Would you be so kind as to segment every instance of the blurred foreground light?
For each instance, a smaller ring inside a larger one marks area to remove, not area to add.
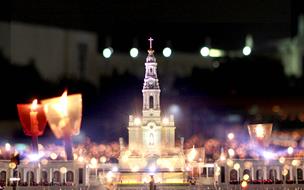
[[[286,157],[280,157],[279,160],[280,163],[283,164],[284,164],[286,159],[284,158]]]
[[[114,177],[114,175],[112,171],[108,171],[110,172],[107,172],[106,177],[107,181],[110,182],[111,182],[113,177]]]
[[[233,140],[235,136],[234,133],[228,133],[227,137],[229,140]]]
[[[164,57],[170,57],[172,53],[172,52],[171,48],[167,47],[166,46],[163,50],[163,53]]]
[[[235,163],[233,167],[235,170],[239,170],[240,168],[240,164],[239,163]]]
[[[249,46],[245,46],[242,51],[242,53],[246,56],[250,55],[251,53],[251,48]]]
[[[228,151],[229,156],[232,157],[235,155],[235,151],[231,148],[229,148]]]
[[[110,58],[113,52],[113,49],[110,47],[106,48],[103,50],[103,56],[106,58]]]
[[[44,155],[44,154],[40,152],[41,153],[36,154],[38,153],[30,154],[27,156],[28,157],[30,161],[34,162],[40,160]]]
[[[153,173],[157,170],[156,169],[155,165],[151,165],[149,168],[149,172],[152,173]]]
[[[174,104],[172,104],[169,108],[169,112],[175,116],[179,114],[181,111],[180,107],[178,105]]]
[[[249,177],[251,177],[247,174],[246,173],[243,177],[244,180],[249,180]]]
[[[61,167],[60,169],[60,173],[64,174],[67,173],[67,168],[65,167]]]
[[[53,160],[57,159],[57,154],[53,152],[53,153],[50,154],[50,158]]]
[[[90,161],[90,162],[93,167],[96,167],[98,163],[98,160],[97,159],[93,157]]]
[[[79,162],[84,162],[84,157],[83,156],[79,156],[78,159]]]
[[[9,168],[14,169],[17,167],[16,163],[14,162],[10,162],[9,164]]]
[[[263,153],[263,157],[268,160],[270,159],[274,159],[275,158],[275,154],[272,152],[268,151],[264,151]]]
[[[131,168],[131,171],[134,172],[138,172],[139,171],[139,167],[137,166],[135,166]]]
[[[202,49],[201,47],[200,53],[203,57],[207,57],[208,56],[210,51],[208,47],[203,47]]]
[[[299,166],[300,164],[300,160],[292,160],[291,164],[293,165],[291,166]]]
[[[284,176],[285,176],[289,173],[288,169],[283,169],[282,174]]]
[[[5,149],[6,151],[10,151],[11,149],[11,145],[8,143],[5,144]]]
[[[210,57],[223,57],[224,55],[224,51],[219,49],[210,49],[209,54]]]
[[[113,172],[118,172],[118,167],[117,166],[113,166],[112,171]]]
[[[294,150],[293,147],[288,147],[287,152],[289,155],[293,154]]]
[[[241,184],[242,189],[243,188],[246,188],[248,186],[248,182],[247,181],[243,181]]]
[[[106,157],[105,156],[101,156],[100,158],[100,162],[104,164],[106,161]]]
[[[234,163],[233,160],[229,159],[228,158],[226,162],[229,167],[232,167]]]
[[[130,55],[132,58],[136,58],[137,57],[139,52],[137,48],[131,48],[130,51]]]

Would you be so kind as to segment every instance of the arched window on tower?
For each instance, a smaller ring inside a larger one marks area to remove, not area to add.
[[[149,99],[149,107],[150,109],[154,108],[154,101],[153,96],[150,96]]]

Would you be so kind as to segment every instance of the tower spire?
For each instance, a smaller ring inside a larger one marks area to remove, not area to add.
[[[145,75],[143,89],[143,107],[145,110],[152,109],[158,109],[160,108],[159,101],[159,97],[160,91],[158,79],[157,74],[157,64],[156,59],[154,55],[154,51],[152,46],[153,38],[150,37],[148,40],[149,42],[148,57],[147,55],[145,66]]]
[[[152,39],[151,37],[148,39],[150,43],[150,50],[152,50],[152,43],[154,39]]]

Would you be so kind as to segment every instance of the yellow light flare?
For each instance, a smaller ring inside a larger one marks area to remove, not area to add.
[[[235,155],[235,151],[231,148],[229,148],[228,151],[229,156],[232,157]]]
[[[260,124],[258,124],[255,129],[255,131],[257,138],[264,138],[265,136],[265,132],[266,134],[264,127]]]
[[[233,167],[235,170],[239,170],[240,168],[240,164],[239,163],[235,163]]]
[[[227,162],[226,162],[229,167],[232,167],[234,163],[233,160],[229,159],[227,159]]]
[[[288,174],[288,169],[285,169],[282,171],[282,175],[285,176]]]
[[[61,167],[60,169],[60,173],[65,174],[67,172],[67,168],[65,167]]]
[[[85,160],[83,156],[79,156],[78,159],[79,162],[84,162],[84,160]]]
[[[247,174],[246,173],[243,177],[244,180],[249,180],[250,176]]]
[[[57,157],[58,157],[56,153],[52,152],[50,155],[50,158],[53,160],[57,159]]]
[[[279,160],[280,163],[283,164],[284,164],[286,159],[284,158],[286,157],[280,157]]]
[[[15,162],[10,162],[9,165],[10,170],[11,169],[15,169],[17,166]]]
[[[246,188],[248,185],[247,181],[243,181],[241,184],[241,186],[242,188]]]

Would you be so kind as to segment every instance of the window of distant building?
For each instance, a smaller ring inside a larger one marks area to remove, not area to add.
[[[150,96],[149,99],[149,107],[150,109],[154,108],[154,101],[153,96]]]
[[[297,168],[297,177],[298,181],[299,181],[303,180],[303,170],[301,168]]]
[[[237,171],[234,169],[233,168],[230,172],[230,181],[237,181]]]

